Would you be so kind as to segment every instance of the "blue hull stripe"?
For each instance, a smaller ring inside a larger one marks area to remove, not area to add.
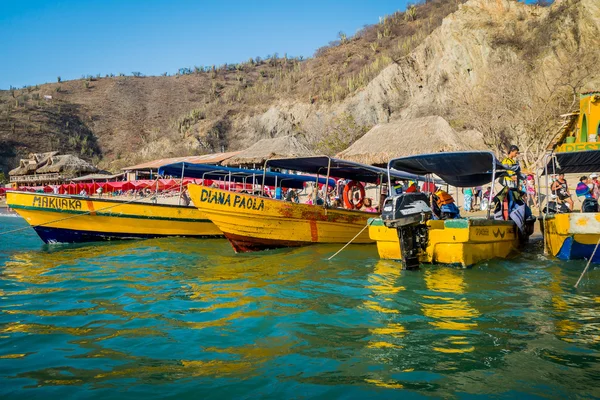
[[[565,260],[569,260],[584,259],[588,260],[591,256],[593,252],[596,245],[595,244],[589,245],[576,242],[572,237],[568,237],[564,242],[557,256],[560,259]],[[592,262],[596,263],[600,263],[600,248],[594,256]]]
[[[164,237],[175,237],[175,235],[143,234],[133,233],[118,233],[108,232],[86,231],[47,227],[43,226],[33,227],[41,239],[46,243],[77,243],[129,239],[144,239]],[[186,235],[188,237],[194,237],[199,238],[208,237],[212,238],[221,237],[223,236]]]

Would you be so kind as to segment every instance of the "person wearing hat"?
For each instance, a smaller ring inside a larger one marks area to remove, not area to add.
[[[505,176],[503,182],[504,186],[511,188],[519,188],[520,168],[519,164],[516,158],[519,154],[520,151],[517,145],[511,145],[509,149],[507,157],[502,160],[502,164],[507,171],[507,176]]]
[[[593,172],[590,176],[590,184],[592,185],[591,190],[591,192],[594,197],[594,198],[599,199],[600,195],[600,182],[598,179],[598,174],[594,173]]]

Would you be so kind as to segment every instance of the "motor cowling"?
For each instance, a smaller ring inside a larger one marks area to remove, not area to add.
[[[403,267],[405,269],[413,269],[419,267],[419,257],[422,251],[426,249],[428,238],[428,233],[426,223],[432,216],[432,210],[430,206],[429,199],[424,193],[406,193],[386,199],[382,210],[382,219],[385,225],[389,228],[396,228],[398,236]]]
[[[385,225],[390,228],[395,228],[408,225],[424,223],[432,217],[432,210],[429,202],[429,198],[423,193],[405,193],[399,195],[387,198],[384,203],[381,217]]]

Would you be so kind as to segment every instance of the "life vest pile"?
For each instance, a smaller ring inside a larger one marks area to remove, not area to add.
[[[439,190],[435,192],[435,200],[437,204],[440,208],[444,205],[446,205],[454,203],[454,201],[453,197],[446,192],[442,190]]]

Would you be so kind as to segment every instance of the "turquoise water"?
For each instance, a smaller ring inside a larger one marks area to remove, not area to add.
[[[325,261],[339,246],[320,246],[236,256],[225,240],[164,239],[75,246],[44,246],[31,229],[19,234],[0,236],[0,398],[8,398],[298,398],[355,399],[372,398],[591,398],[600,395],[600,269],[592,269],[577,290],[573,286],[586,263],[549,260],[536,253],[539,249],[534,244],[519,260],[491,262],[465,271],[436,265],[411,272],[399,271],[397,263],[378,260],[375,246],[352,246],[333,261]],[[0,231],[25,226],[24,220],[0,216]]]

